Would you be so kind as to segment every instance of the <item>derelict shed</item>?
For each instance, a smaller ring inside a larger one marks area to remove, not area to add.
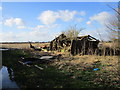
[[[79,54],[83,55],[88,54],[92,54],[96,53],[96,52],[98,48],[98,46],[99,40],[98,40],[95,38],[89,35],[87,35],[85,36],[77,37],[77,39],[72,41],[71,50],[71,54],[74,55]]]
[[[61,49],[65,46],[69,46],[71,42],[69,38],[68,38],[63,34],[60,35],[50,42],[50,50],[57,50]]]
[[[72,55],[81,54],[83,55],[88,54],[94,54],[98,48],[98,46],[99,40],[98,40],[95,38],[89,35],[78,37],[72,40],[71,39],[66,37],[66,35],[62,34],[60,35],[50,42],[50,50],[59,50],[64,48],[65,47],[70,47],[70,52]]]

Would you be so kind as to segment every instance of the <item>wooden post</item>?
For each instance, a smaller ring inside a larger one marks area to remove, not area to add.
[[[50,45],[50,49],[52,52],[53,48],[53,42],[51,40]]]
[[[75,41],[73,40],[71,44],[71,54],[74,55],[75,55]]]

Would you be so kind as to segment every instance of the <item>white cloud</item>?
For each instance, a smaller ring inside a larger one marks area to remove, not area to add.
[[[86,12],[85,11],[81,11],[79,14],[82,16],[85,16],[86,14]]]
[[[12,18],[5,20],[4,25],[11,27],[12,27],[14,23],[14,19]]]
[[[0,26],[2,23],[2,21],[0,21]]]
[[[0,5],[0,10],[2,10],[2,7]]]
[[[83,11],[79,12],[75,11],[64,10],[60,10],[55,12],[55,11],[48,10],[43,12],[42,12],[38,18],[42,23],[47,25],[55,23],[57,19],[61,19],[61,20],[66,22],[74,19],[76,17],[74,16],[78,14],[79,15],[83,15],[87,14]],[[81,21],[80,18],[79,21]]]
[[[1,33],[0,34],[0,40],[3,41],[10,41],[16,39],[15,34],[14,36],[13,32],[9,32],[5,33],[3,32]]]
[[[16,25],[18,29],[22,29],[25,28],[25,24],[23,20],[20,18],[8,18],[10,19],[6,19],[3,23],[6,27],[7,26],[11,27],[15,25],[15,27]]]
[[[86,24],[89,24],[87,25],[91,24],[91,21],[87,21]]]
[[[111,14],[107,12],[102,12],[100,13],[99,13],[91,17],[90,16],[90,21],[87,22],[87,24],[91,22],[92,23],[94,21],[96,21],[102,25],[106,24],[107,20],[111,18]]]
[[[76,18],[77,23],[78,22],[81,22],[85,19],[81,18]]]
[[[59,28],[59,25],[55,24],[51,25],[38,25],[35,27],[30,28],[32,27],[27,28],[30,30],[28,31],[26,31],[17,33],[13,32],[9,32],[5,33],[5,32],[0,33],[0,38],[1,40],[0,41],[5,42],[9,41],[7,42],[14,41],[42,41],[40,42],[45,41],[50,41],[55,38],[54,36],[58,33],[60,32],[52,32],[53,30]]]
[[[63,21],[67,21],[72,20],[77,13],[76,11],[63,10],[61,10],[57,13],[59,14],[59,18],[63,20]]]
[[[35,27],[30,28],[32,27],[29,28],[29,29],[34,30],[50,30],[50,29],[59,27],[59,25],[57,24],[52,24],[50,25],[38,25]]]
[[[109,29],[105,27],[107,26],[104,25],[108,24],[109,19],[113,18],[113,14],[112,16],[110,13],[103,11],[105,12],[101,12],[89,18],[89,21],[86,22],[86,24],[90,25],[91,23],[93,30],[89,30],[83,33],[88,33],[92,35],[93,36],[99,37],[100,40],[109,40],[109,36],[107,30]],[[93,24],[95,23],[99,23],[100,25],[100,27]]]
[[[23,29],[27,28],[27,27],[23,25],[24,26],[17,26],[18,29]]]
[[[109,35],[107,31],[108,29],[104,27],[100,27],[96,29],[96,28],[91,29],[93,30],[89,29],[88,29],[81,31],[80,35],[90,35],[96,38],[97,39],[105,41],[109,40]]]
[[[24,23],[22,19],[20,18],[14,18],[14,22],[16,25],[20,25],[20,26],[24,25]]]
[[[46,30],[42,29],[44,30],[38,29],[34,30],[36,29],[32,30],[28,32],[24,32],[16,33],[16,34],[13,32],[7,32],[7,34],[4,32],[0,33],[0,38],[1,40],[0,41],[5,42],[11,42],[15,41],[13,42],[18,41],[16,42],[20,41],[18,42],[25,41],[38,41],[42,42],[45,41],[49,41],[53,40],[55,35],[56,35],[56,32],[51,32],[48,30]]]
[[[51,24],[55,22],[58,17],[58,13],[56,12],[54,12],[49,10],[47,11],[42,12],[42,14],[37,18],[44,24]]]

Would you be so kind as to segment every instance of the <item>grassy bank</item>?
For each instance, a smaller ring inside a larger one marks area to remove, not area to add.
[[[28,67],[18,63],[18,61],[20,58],[21,57],[39,57],[34,53],[38,53],[28,50],[11,50],[7,51],[4,51],[3,54],[3,65],[13,69],[14,74],[14,78],[11,79],[15,80],[19,87],[24,88],[90,88],[109,87],[113,87],[117,88],[120,87],[120,84],[118,72],[118,57],[116,56],[105,56],[107,57],[99,56],[72,56],[62,55],[61,59],[58,61],[53,62],[55,63],[49,64],[41,64],[37,63],[37,65],[43,68],[43,70],[40,70],[34,67],[35,66]],[[95,68],[99,68],[99,70],[95,71],[94,70]]]

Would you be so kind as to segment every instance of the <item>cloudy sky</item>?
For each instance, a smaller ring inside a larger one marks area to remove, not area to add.
[[[0,10],[2,14],[2,22],[0,22],[2,30],[1,32],[0,30],[0,42],[11,42],[15,41],[19,42],[23,41],[38,41],[40,42],[45,41],[49,41],[53,39],[63,31],[67,30],[69,27],[70,26],[77,25],[78,28],[86,28],[79,34],[82,35],[91,35],[97,38],[97,39],[108,40],[108,36],[106,32],[107,29],[106,29],[105,25],[109,19],[113,17],[114,11],[106,5],[109,5],[115,8],[117,7],[117,3],[113,2],[110,3],[106,2],[76,2],[72,3],[68,2],[43,2],[8,2],[3,2],[1,6],[0,4]],[[101,34],[101,39],[100,37]]]

